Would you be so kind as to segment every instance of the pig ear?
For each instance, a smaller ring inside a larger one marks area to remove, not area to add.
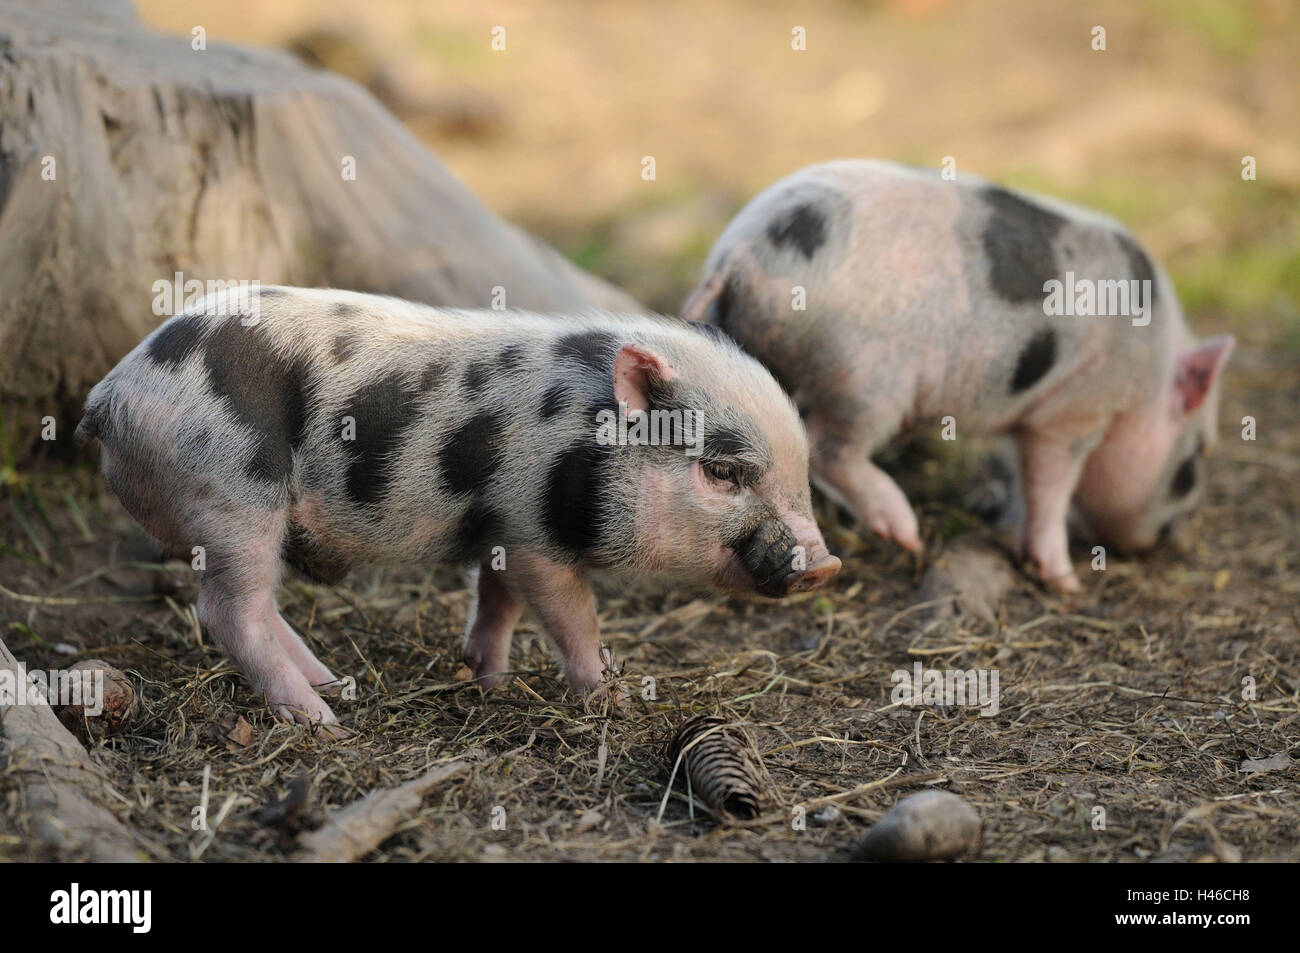
[[[1235,338],[1230,335],[1219,335],[1207,339],[1179,356],[1175,382],[1176,394],[1176,406],[1180,406],[1184,413],[1191,413],[1201,406],[1217,380],[1223,366],[1235,345]]]
[[[614,391],[616,400],[626,403],[629,410],[649,410],[649,395],[655,383],[673,379],[677,374],[666,360],[654,351],[636,344],[626,344],[619,351],[614,364]]]

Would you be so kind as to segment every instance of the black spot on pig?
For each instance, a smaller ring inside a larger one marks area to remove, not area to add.
[[[432,391],[439,385],[446,375],[446,367],[443,362],[435,360],[427,365],[421,374],[419,381],[419,387],[421,391],[426,392]]]
[[[502,349],[496,357],[495,366],[498,371],[505,373],[518,369],[521,364],[526,352],[524,346],[520,344],[512,344]]]
[[[598,374],[612,373],[615,354],[617,350],[617,340],[611,332],[600,330],[590,330],[572,333],[561,338],[555,344],[554,353],[557,360],[576,362]]]
[[[1150,302],[1140,298],[1140,304],[1154,306],[1157,298],[1157,291],[1154,268],[1150,260],[1143,250],[1131,236],[1121,232],[1116,236],[1120,245],[1126,256],[1130,273],[1133,279],[1140,281],[1149,281],[1150,285],[1140,286],[1140,294],[1146,294],[1146,288],[1150,289]]]
[[[1046,281],[1058,277],[1058,269],[1051,243],[1065,223],[1065,219],[1051,211],[997,186],[983,190],[982,197],[990,212],[982,230],[982,243],[990,266],[990,283],[994,292],[1007,301],[1022,302],[1043,299],[1043,286]]]
[[[487,361],[473,361],[467,366],[463,380],[465,389],[472,395],[478,395],[487,383],[491,375],[491,368]]]
[[[501,535],[504,529],[504,520],[498,511],[477,497],[471,503],[458,522],[451,541],[450,561],[463,563],[473,561],[489,551],[493,546],[501,544]]]
[[[261,441],[244,469],[252,477],[277,483],[288,478],[292,465],[292,452],[303,439],[310,383],[307,365],[303,360],[280,355],[271,348],[259,331],[259,325],[244,326],[237,317],[231,317],[216,325],[204,343],[204,360],[211,388],[241,425],[257,433]]]
[[[192,442],[192,445],[199,447],[209,447],[214,445],[219,438],[212,426],[205,422],[195,427],[192,433],[187,439]]]
[[[345,577],[350,568],[350,560],[340,554],[329,551],[313,540],[299,524],[291,521],[282,548],[281,556],[286,563],[314,582],[327,585],[335,585]]]
[[[184,315],[169,320],[153,335],[148,346],[148,355],[157,363],[170,369],[174,369],[184,362],[199,346],[207,320],[199,316]]]
[[[709,454],[721,458],[729,458],[744,454],[750,450],[750,443],[743,435],[733,430],[722,428],[706,431],[706,448]]]
[[[356,336],[350,333],[343,333],[335,336],[332,347],[331,354],[336,363],[341,363],[352,357],[358,344]]]
[[[1011,393],[1017,393],[1028,389],[1044,377],[1050,370],[1056,359],[1057,340],[1055,332],[1049,328],[1036,333],[1020,353],[1011,384]]]
[[[570,393],[564,384],[553,384],[547,390],[543,396],[540,414],[542,420],[546,420],[555,416],[565,409],[570,399]]]
[[[828,230],[825,215],[814,205],[805,203],[788,210],[768,225],[766,232],[767,238],[776,248],[781,249],[792,246],[798,249],[806,259],[811,260],[815,252],[826,242]]]
[[[593,549],[601,539],[604,518],[601,497],[603,482],[601,471],[608,458],[608,449],[597,444],[591,439],[582,439],[563,451],[553,462],[546,476],[546,491],[543,521],[552,539],[565,550],[577,554]]]
[[[347,494],[356,506],[363,507],[380,503],[393,479],[396,451],[400,448],[403,434],[417,419],[419,389],[409,383],[404,373],[395,371],[358,389],[338,412],[339,417],[350,416],[355,420],[355,439],[345,443],[349,458],[346,480]]]
[[[350,320],[354,318],[358,315],[358,308],[354,304],[346,302],[337,302],[332,307],[332,313],[335,318],[342,320]]]
[[[748,284],[743,277],[733,274],[728,277],[721,291],[711,306],[709,323],[716,326],[738,343],[742,341],[744,329],[747,327],[746,314],[753,306]]]
[[[452,434],[439,452],[439,462],[444,479],[454,492],[461,493],[475,492],[483,490],[503,460],[505,452],[504,434],[506,427],[506,414],[498,410],[486,410],[477,413]]]
[[[731,547],[755,581],[758,592],[775,598],[784,595],[785,590],[784,580],[793,570],[793,551],[798,541],[773,511],[764,514],[754,529],[736,542]]]

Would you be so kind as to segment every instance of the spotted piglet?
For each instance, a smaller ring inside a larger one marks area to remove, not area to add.
[[[320,582],[336,583],[353,564],[409,562],[470,565],[475,599],[464,652],[485,686],[495,686],[506,672],[512,632],[525,607],[531,607],[557,648],[573,689],[589,690],[605,676],[588,573],[595,570],[779,596],[816,587],[839,571],[811,516],[806,436],[796,410],[767,371],[713,329],[664,318],[594,314],[580,317],[443,310],[343,291],[267,288],[251,296],[220,294],[162,324],[93,389],[77,436],[102,442],[104,476],[136,521],[173,551],[205,553],[198,606],[201,620],[281,717],[333,726],[337,718],[314,688],[335,680],[278,612],[274,593],[285,561]]]
[[[1066,524],[1072,497],[1095,535],[1124,551],[1148,548],[1176,516],[1192,506],[1205,482],[1205,457],[1216,442],[1217,380],[1234,343],[1228,335],[1194,341],[1168,279],[1117,221],[1084,209],[1005,189],[964,173],[955,180],[883,162],[845,160],[809,167],[773,185],[750,203],[727,228],[707,258],[702,281],[683,306],[683,316],[716,324],[764,362],[790,391],[807,419],[815,480],[873,530],[913,551],[922,548],[917,519],[898,485],[869,458],[903,429],[921,420],[952,416],[957,435],[1010,434],[1020,454],[1024,547],[1040,578],[1063,591],[1080,587],[1069,557]]]

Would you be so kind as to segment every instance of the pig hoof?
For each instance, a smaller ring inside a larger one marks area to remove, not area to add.
[[[589,712],[600,713],[604,698],[609,698],[608,713],[615,716],[626,717],[632,714],[632,704],[631,693],[627,686],[619,682],[604,681],[583,693],[584,708]]]
[[[346,728],[339,724],[332,724],[330,725],[320,724],[314,732],[317,739],[324,741],[340,741],[347,740],[354,737],[356,733],[351,730]]]
[[[1038,574],[1040,579],[1048,588],[1061,593],[1076,593],[1082,590],[1081,583],[1072,569],[1062,573],[1050,575],[1040,570]]]
[[[1082,591],[1082,586],[1077,576],[1072,572],[1048,581],[1048,585],[1061,592],[1072,593],[1076,593]]]
[[[311,684],[313,688],[318,694],[331,696],[340,695],[343,689],[343,684],[342,680],[331,676],[330,679],[323,682]]]
[[[921,553],[923,547],[919,532],[919,526],[914,515],[909,510],[905,519],[901,519],[892,514],[884,514],[868,521],[869,528],[883,539],[894,542],[913,553]]]
[[[571,689],[577,693],[584,695],[613,680],[615,673],[612,660],[612,656],[608,647],[603,646],[592,657],[577,657],[567,660],[565,666],[565,674]]]
[[[565,675],[572,691],[579,695],[586,696],[602,686],[602,677],[599,673],[593,676],[589,673],[569,670]]]
[[[318,728],[318,734],[324,733],[334,737],[346,737],[348,733],[338,724],[338,720],[330,707],[318,696],[304,704],[271,703],[272,712],[277,719],[284,722]]]
[[[472,654],[467,653],[464,657],[465,663],[473,674],[475,683],[484,691],[492,690],[502,684],[507,674],[505,665],[486,662]]]

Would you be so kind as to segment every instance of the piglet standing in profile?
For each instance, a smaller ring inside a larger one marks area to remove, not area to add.
[[[321,582],[338,582],[352,564],[410,562],[471,565],[475,597],[464,652],[485,686],[496,685],[506,671],[512,631],[525,607],[533,609],[556,648],[573,689],[589,690],[606,676],[588,573],[595,570],[778,596],[817,587],[839,571],[811,516],[806,437],[798,413],[765,368],[712,329],[665,318],[595,314],[579,317],[444,310],[350,292],[266,287],[249,295],[222,293],[163,323],[92,390],[77,438],[101,441],[105,479],[135,519],[174,553],[204,552],[198,608],[210,635],[263,691],[276,714],[305,723],[336,725],[336,716],[315,689],[335,680],[279,613],[274,596],[285,561]]]
[[[708,256],[701,282],[682,308],[687,320],[705,320],[723,329],[768,366],[806,415],[816,481],[874,531],[914,551],[922,548],[918,522],[903,492],[870,458],[906,426],[950,416],[959,435],[1010,434],[1020,452],[1024,549],[1042,580],[1065,591],[1080,587],[1068,554],[1067,515],[1072,497],[1095,534],[1124,551],[1148,548],[1175,517],[1195,504],[1205,483],[1205,458],[1217,441],[1217,380],[1234,343],[1229,335],[1194,341],[1169,280],[1118,222],[1083,208],[1008,190],[966,173],[949,182],[938,174],[875,161],[844,160],[806,168],[761,192],[729,225]]]

